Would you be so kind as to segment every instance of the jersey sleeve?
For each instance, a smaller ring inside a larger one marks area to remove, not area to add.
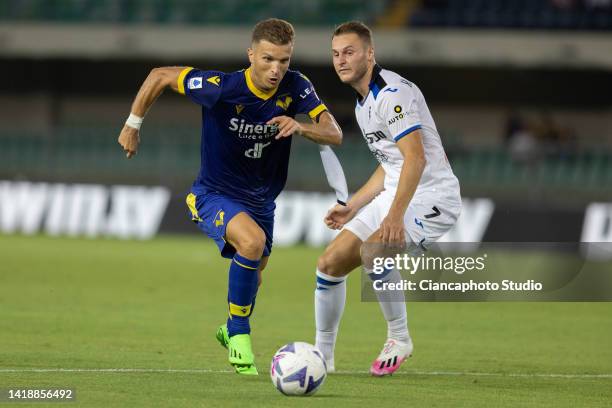
[[[194,102],[208,108],[213,107],[220,97],[222,92],[223,84],[223,79],[224,73],[217,71],[204,71],[189,67],[181,72],[178,78],[178,89],[179,93],[186,95]]]
[[[416,98],[416,94],[410,86],[405,84],[393,84],[385,88],[380,95],[381,98],[378,107],[378,115],[380,119],[386,123],[389,131],[393,138],[396,142],[405,136],[416,130],[421,128],[421,119],[418,110],[418,106]]]
[[[296,113],[301,114],[307,114],[310,118],[314,120],[323,112],[328,110],[325,105],[318,96],[313,85],[307,77],[300,73],[299,72],[295,84],[295,93],[297,94],[296,101],[297,99],[296,108]]]

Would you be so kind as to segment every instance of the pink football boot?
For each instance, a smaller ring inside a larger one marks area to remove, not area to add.
[[[412,342],[405,343],[392,339],[387,339],[379,356],[375,359],[370,368],[370,373],[374,376],[381,376],[390,375],[394,373],[409,356],[410,358],[413,348]]]

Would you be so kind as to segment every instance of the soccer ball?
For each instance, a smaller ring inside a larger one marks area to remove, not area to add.
[[[312,395],[322,386],[327,374],[327,368],[322,353],[314,346],[304,342],[294,342],[281,347],[275,354],[271,363],[270,373],[272,382],[277,389],[285,395]]]

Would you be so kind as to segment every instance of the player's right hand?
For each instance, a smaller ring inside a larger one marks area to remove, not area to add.
[[[337,204],[332,208],[330,209],[324,219],[324,221],[328,228],[336,230],[340,229],[348,222],[353,218],[356,213],[350,205],[345,205]]]
[[[118,138],[118,142],[126,153],[126,156],[128,159],[136,155],[139,146],[140,140],[139,134],[139,130],[125,125],[124,126]]]

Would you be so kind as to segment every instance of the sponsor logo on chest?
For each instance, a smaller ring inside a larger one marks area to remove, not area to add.
[[[253,123],[246,120],[246,119],[233,117],[235,118],[230,119],[228,129],[237,135],[240,139],[253,140],[263,140],[272,138],[278,133],[278,129],[277,125],[273,125],[258,123]]]

